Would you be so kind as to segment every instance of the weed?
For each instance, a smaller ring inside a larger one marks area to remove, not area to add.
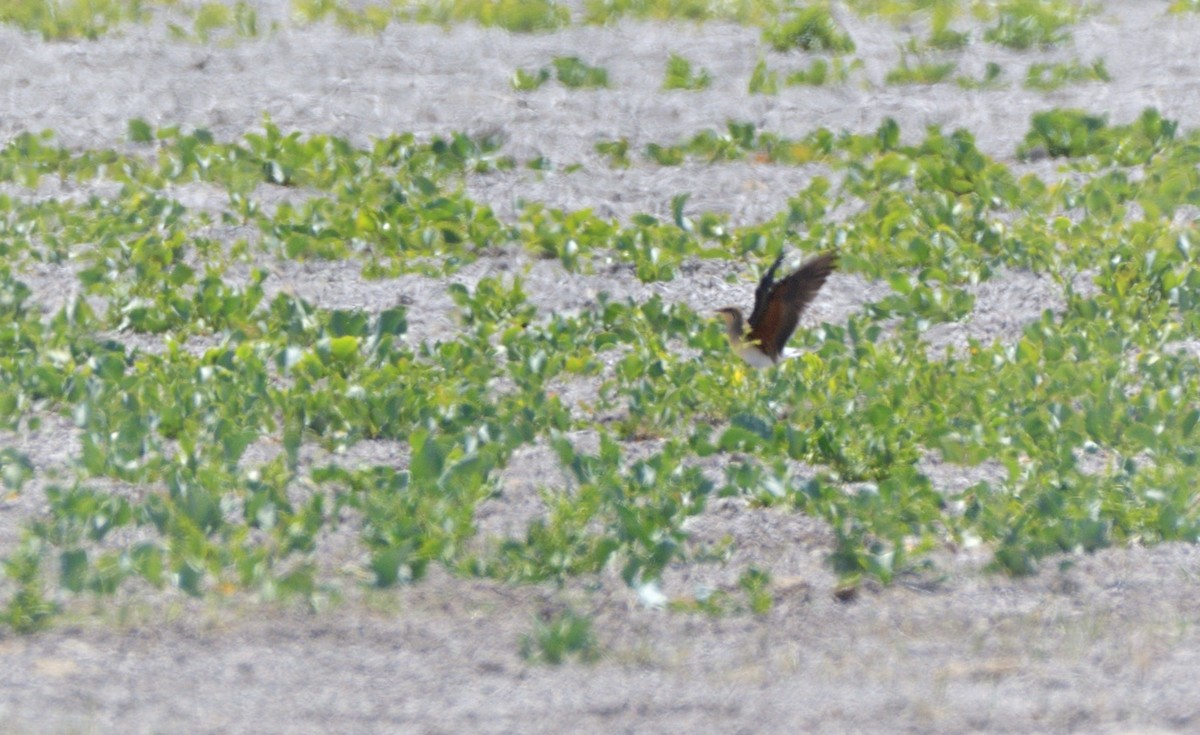
[[[775,0],[735,0],[731,1],[697,0],[585,0],[584,7],[585,22],[599,24],[611,23],[627,15],[640,20],[689,20],[694,21],[721,20],[749,24],[763,25],[775,20],[786,4]]]
[[[544,83],[550,79],[550,70],[544,67],[535,71],[530,71],[519,69],[514,72],[511,81],[513,88],[518,91],[532,91],[541,87]]]
[[[1003,71],[999,64],[992,62],[987,62],[983,76],[979,79],[975,79],[965,76],[960,76],[956,80],[960,87],[967,89],[993,89],[1005,86],[1004,82],[1000,81]]]
[[[749,81],[748,90],[750,94],[755,94],[774,95],[778,93],[778,73],[768,69],[765,59],[760,58],[753,71]]]
[[[763,615],[770,611],[774,601],[770,591],[770,575],[765,571],[752,567],[742,574],[739,579],[739,585],[747,596],[748,604],[751,612],[757,615]]]
[[[968,33],[957,31],[946,27],[938,28],[935,27],[927,41],[928,47],[943,51],[950,51],[959,50],[963,48],[969,43],[970,37]]]
[[[709,87],[712,81],[711,73],[707,69],[702,69],[697,72],[693,70],[691,62],[679,55],[672,53],[668,59],[663,89],[703,90]]]
[[[595,146],[596,152],[603,156],[607,157],[611,167],[618,168],[625,168],[629,166],[630,162],[628,156],[629,144],[627,140],[623,138],[615,141],[604,141],[598,142]]]
[[[573,657],[582,662],[592,662],[598,659],[600,654],[599,649],[590,619],[568,610],[552,616],[547,620],[537,622],[532,633],[523,635],[520,648],[522,656],[529,661],[557,665],[561,664],[568,658]]]
[[[512,32],[525,33],[551,31],[566,25],[570,18],[568,9],[552,0],[411,0],[407,1],[401,0],[397,5],[396,13],[416,21],[444,25],[472,21],[486,27],[498,27]]]
[[[1105,118],[1095,116],[1079,110],[1059,109],[1033,115],[1032,128],[1017,151],[1020,156],[1028,156],[1039,149],[1054,157],[1078,157],[1088,155],[1099,155],[1111,158],[1124,165],[1147,162],[1154,154],[1173,141],[1176,133],[1176,124],[1162,119],[1155,110],[1145,110],[1138,121],[1128,126],[1109,127]]]
[[[1068,84],[1095,81],[1111,81],[1103,60],[1099,58],[1090,65],[1084,65],[1076,61],[1065,63],[1034,63],[1030,65],[1024,84],[1026,88],[1048,91],[1056,89]]]
[[[1082,13],[1079,7],[1073,0],[1054,0],[1047,2],[1040,0],[1008,0],[999,6],[997,23],[984,31],[984,40],[1018,50],[1039,46],[1044,47],[1057,45],[1068,38],[1066,27],[1076,22]]]
[[[129,22],[144,22],[148,17],[148,8],[137,0],[15,0],[0,5],[0,22],[12,24],[29,31],[40,33],[45,40],[65,40],[77,38],[96,39],[116,25]]]
[[[763,32],[763,39],[777,51],[787,51],[797,49],[808,51],[827,51],[837,54],[854,52],[855,48],[853,40],[838,25],[826,7],[818,5],[812,5],[794,11],[791,18],[784,22],[769,26]]]
[[[944,80],[952,74],[956,67],[956,63],[952,61],[942,62],[923,61],[911,66],[906,55],[902,60],[900,66],[889,71],[885,78],[887,84],[934,84]]]
[[[572,88],[601,88],[609,86],[607,71],[600,67],[590,66],[576,57],[556,57],[552,62],[557,78],[563,85]]]
[[[850,63],[846,63],[840,58],[835,58],[831,60],[816,58],[811,61],[806,69],[792,72],[785,77],[784,83],[789,86],[803,85],[812,86],[822,86],[828,84],[841,84],[847,81],[851,72],[862,67],[861,61],[856,59]]]
[[[0,616],[1,620],[17,633],[30,633],[45,627],[56,610],[56,606],[45,597],[41,569],[42,546],[35,538],[26,538],[20,549],[3,560],[3,573],[16,586]]]

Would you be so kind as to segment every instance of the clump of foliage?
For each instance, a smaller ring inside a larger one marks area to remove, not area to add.
[[[601,67],[590,66],[577,57],[557,57],[552,60],[550,67],[543,67],[535,71],[517,69],[512,78],[512,86],[519,91],[533,91],[550,79],[552,71],[560,83],[570,88],[603,88],[608,86],[608,78],[607,71]]]
[[[951,15],[946,11],[935,12],[930,35],[927,41],[928,47],[943,51],[951,51],[963,49],[970,40],[970,36],[967,32],[956,31],[949,26]]]
[[[838,54],[854,52],[855,48],[854,42],[846,32],[842,30],[826,7],[818,5],[812,5],[795,10],[789,20],[764,28],[763,39],[777,51],[787,51],[797,49],[808,51],[826,51]]]
[[[533,632],[523,636],[520,647],[521,655],[529,661],[554,665],[558,665],[570,658],[575,658],[582,662],[593,662],[599,658],[600,652],[590,619],[568,610],[550,616],[548,620],[538,620]]]
[[[1106,119],[1080,110],[1068,109],[1057,109],[1033,115],[1032,128],[1017,151],[1019,156],[1027,157],[1039,149],[1053,157],[1076,157],[1095,155],[1113,158],[1123,166],[1148,162],[1152,156],[1174,140],[1178,124],[1163,119],[1153,110],[1146,110],[1136,122],[1126,126],[1109,126]]]
[[[778,77],[778,72],[769,69],[765,59],[760,58],[751,75],[748,85],[748,93],[755,94],[774,95],[778,93],[779,84]]]
[[[1090,65],[1084,65],[1076,61],[1061,63],[1043,63],[1039,62],[1031,64],[1028,70],[1024,86],[1031,89],[1046,91],[1057,89],[1068,84],[1096,81],[1108,82],[1112,80],[1102,59],[1098,59]]]
[[[910,22],[916,14],[931,11],[936,19],[941,16],[951,17],[960,10],[961,4],[958,0],[847,0],[846,5],[852,10],[862,16],[879,16],[892,21]]]
[[[815,58],[809,64],[807,68],[791,72],[785,77],[784,84],[790,86],[823,86],[827,84],[838,84],[845,83],[849,78],[851,71],[862,67],[861,61],[857,59],[850,63],[846,63],[840,57],[829,60],[822,58]]]
[[[309,24],[319,22],[330,17],[340,26],[354,32],[373,34],[379,34],[396,18],[397,10],[394,6],[377,4],[368,4],[360,6],[352,6],[338,0],[292,0],[293,15],[302,23]]]
[[[550,79],[551,73],[549,67],[543,67],[534,71],[529,71],[522,69],[517,69],[512,76],[511,83],[514,89],[518,91],[532,91],[539,88]]]
[[[379,34],[393,21],[437,24],[444,26],[463,23],[476,23],[485,27],[497,27],[514,33],[534,33],[554,31],[569,24],[571,19],[569,10],[564,6],[551,0],[400,0],[384,4],[348,4],[340,0],[292,0],[294,13],[304,23],[315,23],[331,16],[339,25],[354,31]]]
[[[639,20],[688,20],[695,21],[722,20],[745,24],[764,25],[774,21],[789,4],[778,0],[712,0],[584,0],[584,22],[599,24],[612,23],[627,15]]]
[[[911,65],[906,54],[902,59],[900,65],[887,73],[885,80],[887,84],[935,84],[948,78],[954,71],[957,65],[952,61],[937,62],[933,61],[921,61]]]
[[[601,141],[595,144],[595,149],[597,153],[608,158],[609,165],[614,168],[626,168],[630,165],[630,161],[628,157],[629,143],[627,139],[622,139],[611,141]]]
[[[524,33],[553,31],[569,23],[570,14],[567,8],[551,0],[412,0],[408,2],[401,1],[396,4],[396,11],[400,16],[420,22],[448,25],[465,22],[475,22],[484,27],[496,27],[513,32]]]
[[[1082,11],[1076,0],[1007,0],[998,7],[996,24],[984,30],[984,40],[1015,49],[1022,50],[1037,46],[1044,47],[1054,46],[1066,40],[1069,36],[1066,28],[1078,21]]]
[[[677,89],[690,90],[702,90],[708,88],[712,81],[712,74],[706,69],[694,70],[690,61],[680,55],[672,53],[668,59],[663,87],[667,90]]]
[[[39,33],[45,40],[96,39],[113,27],[127,22],[143,22],[149,18],[147,5],[137,0],[14,0],[0,5],[0,23],[11,24],[28,31]]]
[[[193,10],[185,8],[183,12],[189,12],[193,15],[192,30],[188,31],[184,26],[173,22],[168,22],[168,27],[172,34],[178,38],[193,40],[199,43],[207,43],[214,39],[221,39],[229,41],[235,38],[254,38],[260,34],[257,12],[252,6],[240,0],[232,6],[219,2],[205,2]],[[228,35],[231,30],[233,35]]]
[[[600,88],[608,86],[608,78],[607,71],[601,67],[591,66],[582,61],[577,57],[556,57],[552,62],[558,80],[567,87],[574,88]]]
[[[963,89],[993,89],[1006,85],[1001,80],[1003,71],[999,64],[992,62],[987,62],[985,68],[983,76],[979,79],[963,76],[958,77],[956,81]]]
[[[17,633],[30,633],[41,629],[47,625],[58,608],[47,596],[41,572],[43,551],[42,544],[34,537],[29,537],[17,551],[3,559],[3,576],[9,580],[11,591],[3,608],[0,612],[0,621]]]

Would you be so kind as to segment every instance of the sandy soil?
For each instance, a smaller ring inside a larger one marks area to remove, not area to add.
[[[984,559],[969,553],[938,560],[944,579],[868,590],[849,602],[834,599],[834,577],[821,562],[832,542],[823,524],[796,514],[721,500],[690,526],[695,545],[734,541],[726,564],[673,566],[662,583],[669,596],[690,596],[698,586],[729,590],[750,563],[771,572],[777,601],[768,615],[719,618],[647,608],[619,580],[607,577],[577,588],[510,587],[433,572],[430,580],[394,594],[357,593],[317,615],[230,601],[124,596],[97,609],[81,600],[56,628],[31,637],[0,636],[0,731],[17,733],[298,732],[1045,732],[1136,733],[1200,731],[1200,549],[1178,544],[1051,559],[1036,578],[1012,580],[980,571]],[[510,154],[585,165],[580,173],[515,171],[470,179],[468,191],[507,217],[519,197],[616,216],[668,212],[671,196],[689,191],[691,209],[726,212],[738,224],[771,216],[821,169],[748,165],[608,168],[593,151],[595,141],[625,136],[635,151],[739,118],[783,135],[801,135],[818,126],[866,132],[893,116],[910,140],[930,124],[971,129],[983,151],[1009,162],[1034,110],[1076,105],[1126,123],[1150,105],[1189,129],[1200,123],[1200,76],[1194,71],[1200,16],[1163,17],[1166,2],[1110,2],[1080,24],[1063,48],[1018,54],[977,42],[961,54],[960,71],[979,78],[987,61],[1001,63],[1010,86],[992,91],[884,86],[883,76],[897,61],[906,30],[840,13],[863,59],[866,83],[819,89],[785,88],[775,97],[747,95],[746,82],[761,53],[778,70],[803,67],[805,60],[765,52],[756,30],[719,24],[666,26],[632,23],[524,37],[473,28],[390,27],[381,37],[354,36],[329,26],[292,28],[284,2],[258,4],[261,24],[284,18],[281,31],[230,47],[172,42],[158,23],[92,42],[51,43],[0,28],[0,142],[23,130],[54,129],[69,146],[121,146],[128,118],[208,128],[222,138],[254,130],[266,111],[281,128],[344,135],[356,141],[396,132],[500,131]],[[455,277],[465,281],[531,265],[526,284],[544,310],[580,308],[603,289],[618,298],[660,295],[702,308],[726,302],[734,291],[721,270],[702,263],[671,283],[641,285],[620,271],[568,276],[551,264],[485,258]],[[420,278],[365,282],[354,265],[272,263],[271,288],[289,288],[325,307],[387,308],[401,296],[410,303],[412,339],[423,339],[453,319],[443,283]],[[1007,339],[1060,297],[1052,281],[1012,272],[980,286],[974,315],[928,335],[934,344],[964,344],[967,336]],[[536,666],[519,657],[519,642],[537,619],[568,607],[593,617],[604,653],[595,665]],[[480,509],[481,534],[517,533],[540,509],[536,488],[555,468],[550,452],[524,448],[504,475],[504,493]],[[573,53],[609,69],[612,90],[572,92],[552,83],[529,95],[512,92],[509,74]],[[1114,80],[1042,94],[1019,84],[1029,62],[1103,58]],[[48,420],[38,433],[0,437],[32,458],[41,476],[70,464],[77,443],[69,422]],[[838,274],[812,310],[815,321],[843,319],[883,287]],[[670,50],[711,70],[716,81],[707,92],[661,92],[657,87]],[[71,269],[49,267],[21,274],[47,309],[71,292]],[[36,480],[22,496],[0,505],[0,544],[11,544],[21,522],[40,510]],[[923,469],[940,487],[960,487],[995,470],[928,463]],[[400,446],[377,442],[355,449],[363,463],[397,460]],[[218,193],[189,188],[178,195],[190,207],[210,206]],[[89,192],[49,190],[36,196],[80,196]],[[1024,168],[1052,176],[1052,164]]]

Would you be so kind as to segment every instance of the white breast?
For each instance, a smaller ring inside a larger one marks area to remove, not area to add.
[[[756,346],[750,345],[739,347],[738,352],[742,359],[751,366],[759,369],[774,366],[774,361]]]

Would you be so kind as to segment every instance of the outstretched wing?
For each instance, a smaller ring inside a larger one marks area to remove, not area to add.
[[[757,326],[767,308],[768,301],[774,284],[774,275],[783,258],[783,254],[781,252],[760,281],[755,293],[755,302],[748,323],[752,329]]]
[[[837,253],[827,252],[813,258],[806,262],[795,272],[778,282],[770,290],[758,322],[753,324],[748,339],[757,343],[762,351],[774,360],[778,358],[795,330],[800,316],[815,297],[829,275],[836,267]]]

